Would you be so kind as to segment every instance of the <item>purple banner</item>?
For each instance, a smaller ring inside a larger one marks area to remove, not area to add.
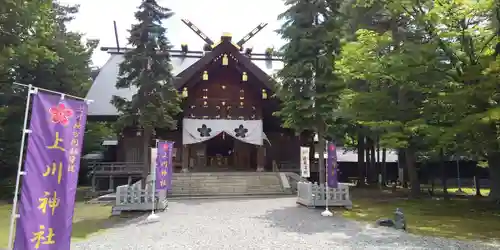
[[[61,96],[39,92],[33,95],[33,102],[24,170],[27,173],[23,176],[19,209],[20,216],[16,223],[16,235],[14,245],[14,250],[55,250],[70,249],[73,216],[80,163],[80,156],[85,128],[87,112],[87,105],[83,100],[62,99]]]
[[[172,154],[173,152],[174,142],[168,141],[159,141],[157,149],[156,166],[156,190],[171,190],[171,185],[173,170]]]
[[[327,170],[326,168],[327,174],[327,183],[329,187],[333,188],[337,188],[338,186],[337,165],[337,157],[336,146],[332,143],[328,143],[327,146]]]

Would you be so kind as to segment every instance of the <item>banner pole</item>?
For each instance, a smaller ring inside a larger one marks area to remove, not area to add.
[[[325,196],[326,194],[325,201],[325,210],[320,214],[323,216],[333,216],[332,212],[329,210],[329,206],[328,204],[329,200],[329,196],[328,177],[329,176],[328,161],[329,161],[331,156],[330,153],[328,143],[328,141],[326,141],[326,147],[327,157],[326,159],[327,161],[325,165],[325,184],[324,182],[325,188]],[[330,168],[333,168],[333,166],[330,166]],[[333,163],[334,162],[330,163],[333,164]],[[329,170],[332,171],[332,169]]]
[[[155,166],[155,167],[152,171],[152,202],[153,200],[152,214],[154,214],[156,206],[155,202],[156,202],[155,196],[156,188],[156,168],[158,166]],[[158,150],[158,147],[159,141],[157,138],[156,143],[156,149]],[[157,152],[158,155],[158,151]]]
[[[158,160],[157,158],[154,164],[155,165],[151,164],[155,167],[153,169],[152,167],[151,173],[152,195],[152,211],[150,215],[147,218],[148,221],[153,221],[158,219],[158,217],[155,213],[156,203],[155,195],[156,189],[156,172],[157,168],[156,163]],[[160,140],[156,139],[156,159],[158,156],[158,149],[159,141]]]
[[[31,100],[31,94],[37,93],[37,88],[33,89],[31,83],[28,87],[28,91],[25,109],[24,119],[22,133],[21,142],[19,153],[17,173],[13,203],[10,225],[8,243],[8,250],[13,249],[13,245],[14,229],[15,221],[18,216],[17,212],[17,208],[19,196],[19,189],[21,176],[25,174],[22,170],[23,157],[25,140],[26,138],[26,134],[30,133],[31,131],[27,129],[28,118]]]

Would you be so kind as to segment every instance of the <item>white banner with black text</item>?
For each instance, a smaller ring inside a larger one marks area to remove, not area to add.
[[[300,147],[300,163],[301,177],[305,177],[306,178],[310,177],[310,158],[309,160],[310,154],[310,148],[308,147]]]

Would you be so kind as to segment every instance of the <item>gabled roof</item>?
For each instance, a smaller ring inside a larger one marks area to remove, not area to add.
[[[119,76],[118,73],[120,63],[124,60],[123,49],[119,52],[115,50],[107,50],[110,54],[110,59],[104,64],[87,94],[86,98],[94,101],[92,105],[89,105],[89,116],[117,116],[118,112],[114,106],[110,103],[113,95],[119,96],[130,100],[133,95],[138,91],[133,87],[129,89],[117,89],[115,86]],[[171,61],[173,75],[178,76],[182,73],[182,78],[186,77],[188,69],[203,58],[202,52],[187,53],[188,56],[178,51],[170,51]],[[272,75],[283,67],[283,62],[276,60],[271,61],[267,60],[252,60],[244,56],[233,46],[237,53],[233,55],[239,55],[244,58],[239,59],[249,71],[254,67],[253,72],[260,68],[261,76],[254,76],[267,79]]]
[[[179,75],[183,76],[176,80],[175,85],[178,89],[184,87],[186,83],[196,77],[197,74],[201,76],[201,72],[205,70],[205,67],[209,64],[221,54],[226,54],[234,56],[235,59],[242,64],[245,69],[248,70],[248,73],[254,76],[261,82],[269,89],[272,89],[271,79],[271,75],[267,73],[259,67],[248,57],[244,55],[231,43],[229,39],[223,39],[221,43],[217,45],[214,49],[192,65],[179,74]]]

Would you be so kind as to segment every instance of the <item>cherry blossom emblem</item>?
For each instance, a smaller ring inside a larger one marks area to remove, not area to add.
[[[51,119],[53,123],[58,123],[64,126],[68,125],[69,123],[69,118],[71,118],[72,117],[74,113],[72,109],[66,107],[64,103],[61,103],[56,106],[54,106],[49,109],[49,113],[51,114]]]

